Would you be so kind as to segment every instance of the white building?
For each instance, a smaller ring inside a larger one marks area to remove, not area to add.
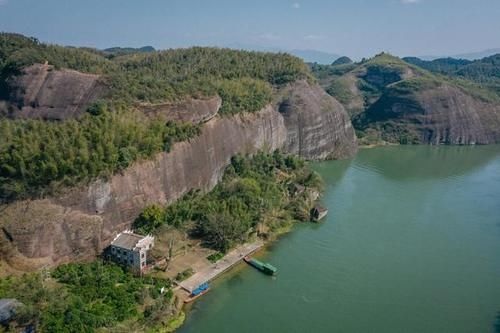
[[[131,267],[134,270],[141,273],[147,268],[147,256],[148,252],[154,245],[154,237],[149,235],[147,236],[143,236],[133,233],[132,231],[126,230],[115,237],[110,246],[110,254],[112,259],[117,263]]]

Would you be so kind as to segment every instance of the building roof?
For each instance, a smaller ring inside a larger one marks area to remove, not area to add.
[[[143,239],[144,237],[140,235],[134,234],[135,233],[122,232],[115,238],[111,244],[111,245],[119,247],[130,250],[132,250],[136,247],[137,243]]]
[[[10,320],[15,314],[15,309],[22,304],[18,300],[14,299],[0,299],[0,322],[5,322]]]

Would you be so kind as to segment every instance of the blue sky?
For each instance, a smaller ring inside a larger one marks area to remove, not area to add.
[[[347,55],[357,58],[385,51],[398,55],[448,55],[500,47],[500,0],[307,0],[297,1],[275,0],[68,0],[0,0],[0,31],[17,32],[36,37],[43,41],[67,45],[99,47],[152,45],[157,48],[184,47],[194,45],[233,46],[263,46],[287,49],[312,49]]]

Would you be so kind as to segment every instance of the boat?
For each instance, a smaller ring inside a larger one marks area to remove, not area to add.
[[[207,293],[210,289],[209,285],[205,282],[192,291],[189,297],[184,302],[184,303],[188,303],[192,302]]]
[[[328,209],[324,207],[317,205],[310,210],[312,211],[310,212],[311,216],[311,220],[314,222],[318,222],[324,218],[328,213]]]
[[[266,274],[269,275],[275,275],[277,272],[277,268],[268,263],[264,263],[256,259],[245,256],[244,261]]]

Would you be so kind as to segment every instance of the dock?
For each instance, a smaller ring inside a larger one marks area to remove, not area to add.
[[[225,272],[238,263],[243,260],[244,257],[251,254],[261,248],[264,244],[263,240],[259,240],[254,242],[241,245],[227,253],[223,258],[206,268],[196,273],[189,278],[179,283],[180,287],[189,293],[190,293],[200,285],[203,283],[211,281],[221,274]]]

